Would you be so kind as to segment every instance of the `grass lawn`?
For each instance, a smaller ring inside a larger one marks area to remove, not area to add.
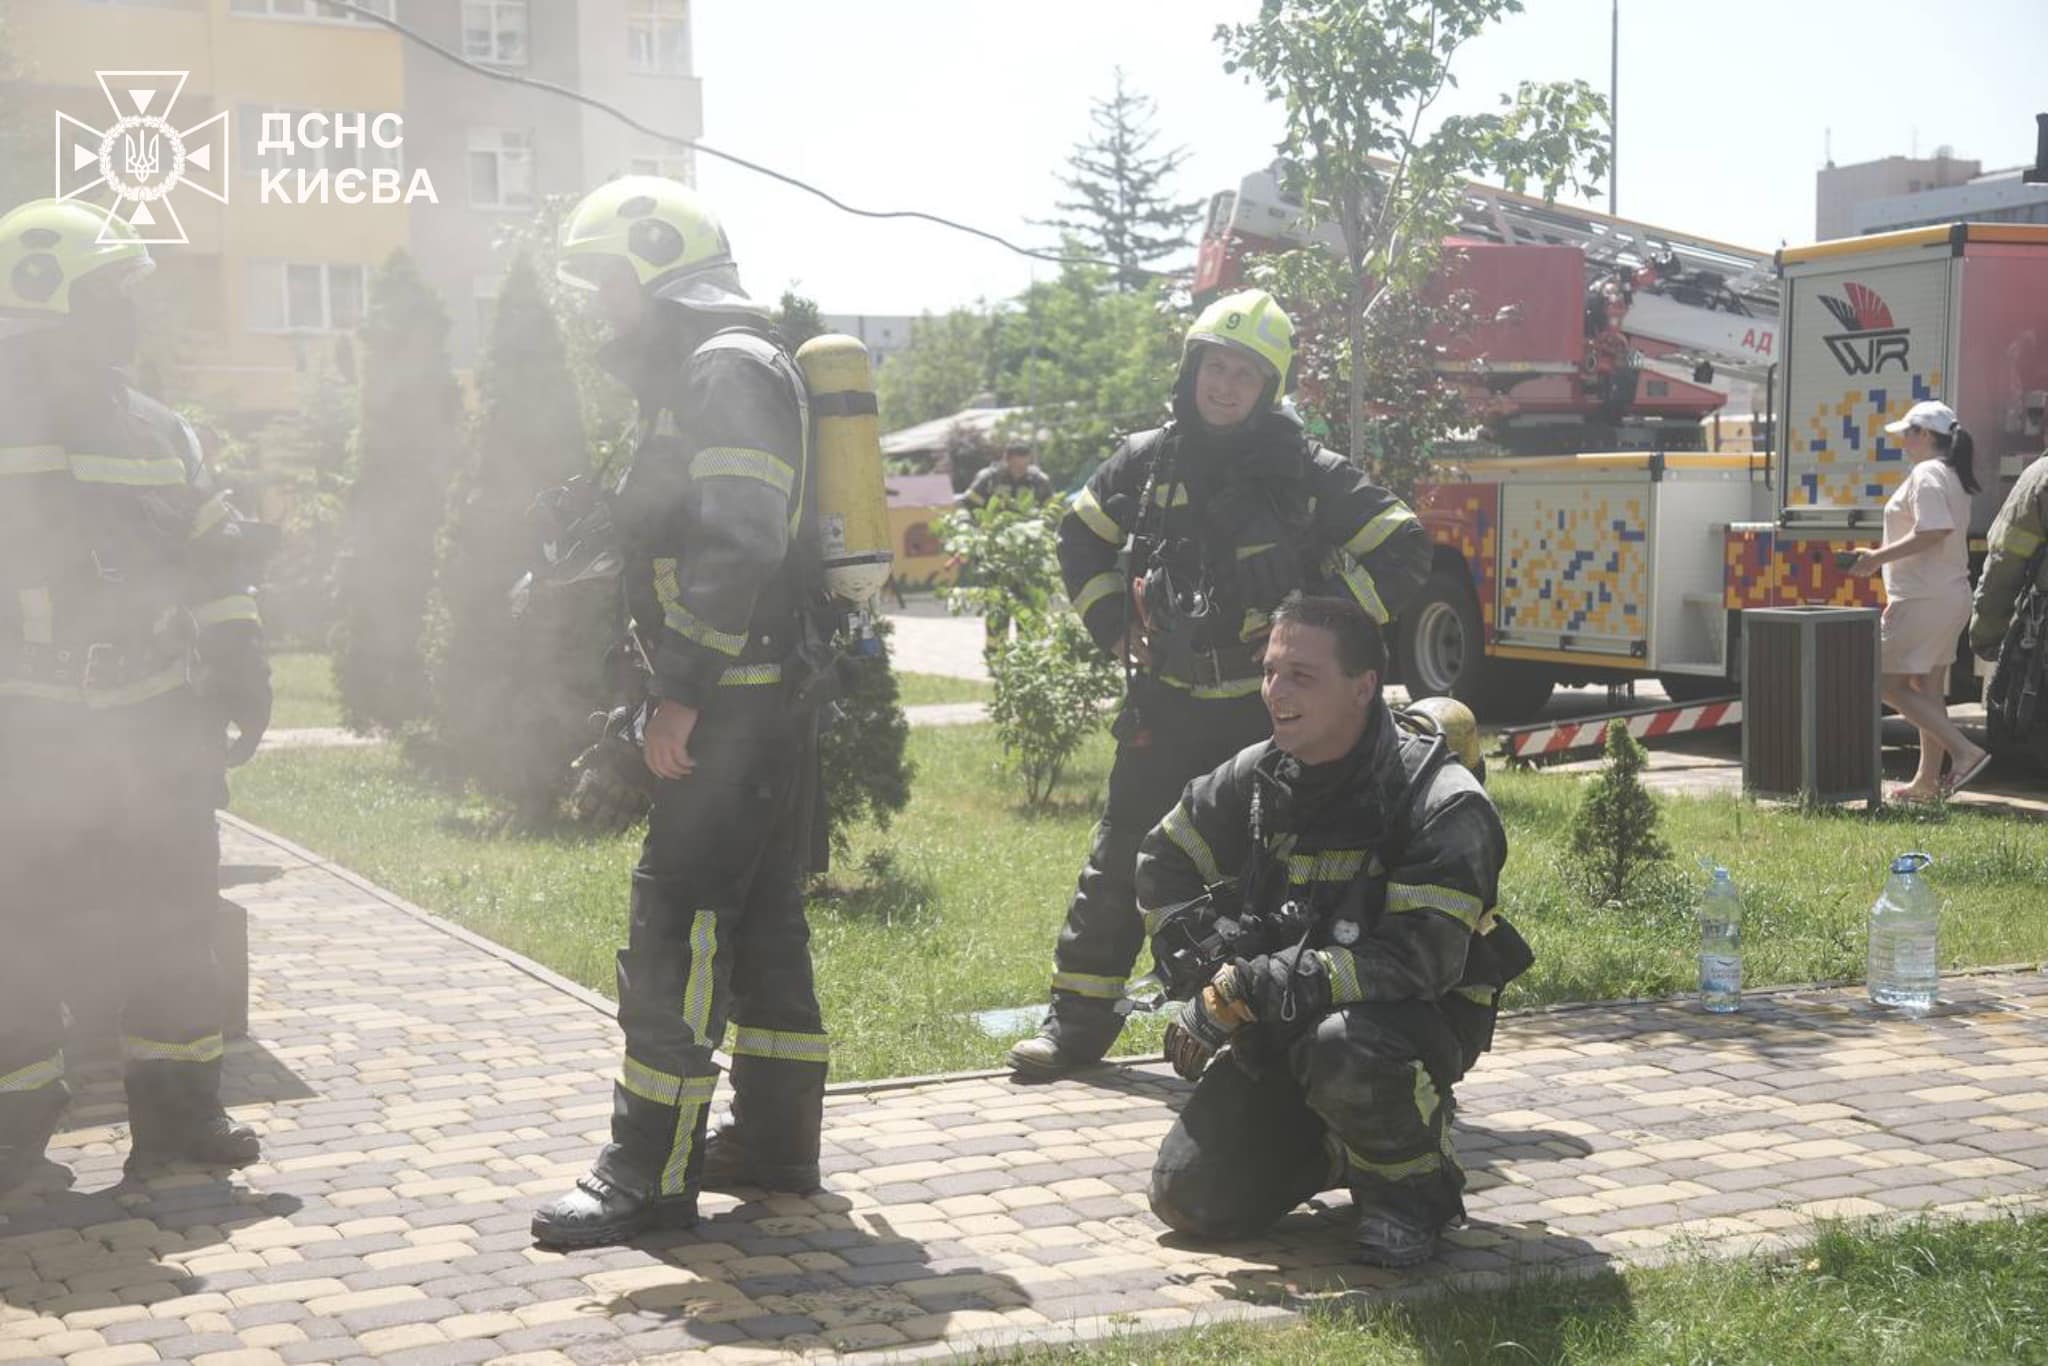
[[[340,703],[335,688],[330,657],[326,653],[303,652],[281,652],[270,656],[274,702],[272,725],[276,729],[330,727],[341,725]]]
[[[1505,1291],[1464,1294],[1369,1308],[1357,1314],[1318,1313],[1296,1327],[1226,1325],[1158,1338],[1117,1340],[1037,1358],[1084,1366],[1200,1366],[1258,1362],[1283,1366],[1350,1366],[1354,1363],[1571,1363],[1598,1366],[1662,1363],[1921,1363],[2048,1362],[2048,1217],[1974,1224],[1909,1224],[1889,1230],[1843,1226],[1825,1227],[1811,1245],[1788,1256],[1723,1262],[1701,1259],[1585,1280],[1539,1280]]]
[[[1000,752],[990,726],[913,730],[910,752],[919,769],[912,805],[887,833],[862,830],[811,915],[821,994],[835,1040],[834,1077],[848,1079],[997,1065],[1002,1045],[962,1021],[967,1012],[1042,1000],[1052,945],[1086,847],[1110,751],[1105,736],[1088,742],[1048,812],[1022,812],[1011,779],[995,777]],[[234,775],[234,810],[424,905],[609,994],[637,838],[595,841],[572,837],[509,839],[489,834],[488,812],[438,791],[384,748],[267,753]],[[1941,815],[1800,814],[1724,799],[1667,799],[1663,829],[1683,870],[1705,855],[1730,865],[1746,900],[1746,978],[1750,985],[1861,977],[1864,919],[1894,854],[1920,848],[1935,856],[1932,878],[1947,901],[1941,952],[1948,967],[2048,958],[2048,918],[2039,914],[2041,884],[2048,879],[2048,826],[1964,811]],[[1538,965],[1510,991],[1511,1006],[1688,991],[1696,973],[1690,878],[1643,910],[1595,909],[1571,891],[1563,873],[1578,782],[1556,775],[1497,773],[1492,784],[1512,840],[1502,905],[1538,950]],[[1153,1048],[1159,1026],[1144,1021],[1126,1037],[1133,1052]]]
[[[987,702],[993,698],[993,686],[987,682],[942,675],[898,672],[896,676],[899,688],[899,701],[904,707],[944,703]]]

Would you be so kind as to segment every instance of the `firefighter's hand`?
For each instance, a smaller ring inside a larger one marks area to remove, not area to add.
[[[699,710],[665,698],[660,701],[644,729],[645,764],[658,778],[680,781],[694,771],[694,762],[688,751],[688,745],[699,716]]]
[[[1243,993],[1238,967],[1226,964],[1196,996],[1184,1004],[1175,1019],[1168,1026],[1165,1039],[1165,1057],[1182,1078],[1197,1081],[1211,1059],[1239,1031],[1256,1020]]]
[[[235,690],[234,694],[227,698],[229,723],[236,728],[237,735],[228,745],[226,760],[228,767],[235,767],[245,763],[254,756],[270,724],[273,706],[273,694],[266,672],[263,677]]]
[[[1870,577],[1881,572],[1882,564],[1873,551],[1866,549],[1857,552],[1854,559],[1846,569],[1850,575],[1860,577]]]
[[[1131,623],[1122,642],[1124,661],[1148,670],[1153,663],[1149,643],[1149,622],[1146,617],[1143,595],[1143,577],[1137,577],[1131,583],[1132,611],[1130,617]]]

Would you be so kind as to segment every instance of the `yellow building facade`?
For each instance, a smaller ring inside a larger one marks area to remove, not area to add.
[[[410,208],[404,203],[293,202],[262,202],[261,170],[285,163],[257,147],[265,112],[405,113],[402,39],[380,26],[333,11],[322,17],[314,0],[159,0],[88,4],[78,0],[13,0],[9,29],[27,107],[54,138],[56,111],[101,128],[113,118],[95,73],[106,71],[164,71],[188,73],[169,118],[181,130],[226,110],[230,131],[226,205],[184,186],[171,192],[189,244],[152,246],[160,270],[146,286],[145,317],[171,320],[176,336],[151,339],[165,357],[164,388],[225,415],[271,412],[297,407],[303,377],[323,363],[350,363],[347,337],[364,312],[370,276],[391,251],[408,243]],[[352,158],[404,156],[372,147],[363,153],[333,149],[301,154],[295,164],[336,169]]]

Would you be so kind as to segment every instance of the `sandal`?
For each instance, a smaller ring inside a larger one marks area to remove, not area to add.
[[[1919,792],[1904,783],[1889,788],[1884,792],[1886,804],[1905,806],[1932,806],[1938,804],[1945,794],[1940,791],[1929,793]]]
[[[1955,772],[1943,786],[1944,795],[1952,795],[1982,775],[1993,759],[1992,754],[1987,748],[1977,761],[1966,769]]]

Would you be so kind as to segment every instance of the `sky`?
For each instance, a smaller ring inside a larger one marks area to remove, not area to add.
[[[809,181],[862,208],[934,211],[1038,247],[1055,235],[1028,220],[1051,216],[1066,155],[1087,135],[1089,103],[1107,94],[1119,65],[1129,86],[1157,101],[1158,148],[1187,148],[1174,193],[1202,201],[1270,162],[1282,123],[1278,106],[1222,68],[1215,26],[1253,17],[1257,0],[866,0],[699,0],[693,7],[695,66],[704,86],[705,142]],[[1814,178],[1830,142],[1838,165],[1947,146],[1991,170],[2033,161],[2036,113],[2048,111],[2048,0],[1621,0],[1618,208],[1622,216],[1764,250],[1814,237]],[[793,283],[829,313],[912,314],[1011,295],[1057,269],[928,223],[866,221],[749,172],[700,155],[697,183],[723,216],[750,290],[770,295]],[[1581,79],[1608,89],[1610,0],[1532,0],[1459,54],[1442,112],[1482,112],[1522,81]]]

